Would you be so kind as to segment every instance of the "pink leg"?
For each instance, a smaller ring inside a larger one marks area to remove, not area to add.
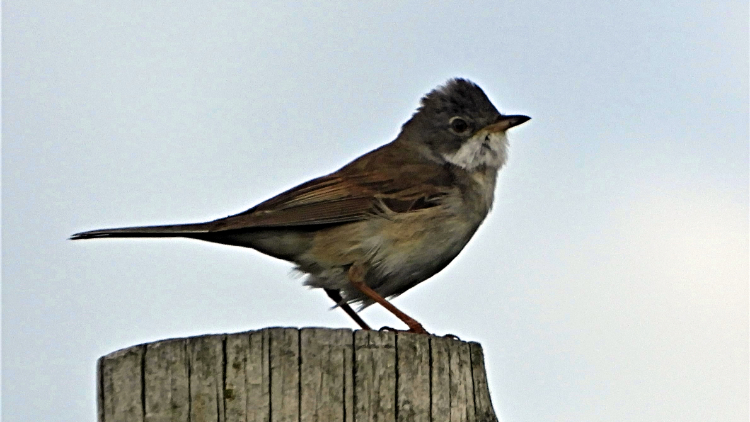
[[[359,290],[368,297],[382,306],[389,311],[406,324],[409,328],[408,332],[424,334],[428,334],[421,324],[401,311],[381,296],[366,284],[364,280],[364,270],[362,266],[356,264],[351,266],[348,272],[348,276],[351,283]]]

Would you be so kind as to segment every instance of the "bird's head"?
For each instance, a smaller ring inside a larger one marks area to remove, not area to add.
[[[445,161],[469,171],[484,169],[499,170],[508,158],[506,131],[531,119],[523,115],[503,115],[494,106],[479,86],[465,79],[456,78],[435,89],[422,98],[421,105],[409,121],[404,124],[399,139],[417,146],[431,154],[430,158]]]

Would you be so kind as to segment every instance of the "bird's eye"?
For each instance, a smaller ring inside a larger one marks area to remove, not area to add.
[[[453,132],[457,134],[461,134],[465,133],[468,129],[469,125],[466,120],[460,117],[456,116],[456,117],[451,118],[449,122],[450,128]]]

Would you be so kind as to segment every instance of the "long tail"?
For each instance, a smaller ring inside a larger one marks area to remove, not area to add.
[[[78,233],[71,236],[70,239],[73,240],[99,238],[118,238],[141,237],[198,237],[202,234],[208,233],[208,225],[204,224],[185,224],[181,225],[145,226],[94,230]]]

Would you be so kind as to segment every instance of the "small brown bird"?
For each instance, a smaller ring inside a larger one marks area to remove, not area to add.
[[[73,235],[71,239],[127,237],[180,237],[251,248],[271,256],[295,263],[298,270],[308,275],[304,284],[322,289],[364,329],[371,329],[348,304],[358,302],[365,307],[377,302],[402,320],[412,332],[425,333],[423,326],[384,299],[399,295],[440,271],[458,255],[486,217],[492,205],[497,175],[508,156],[507,130],[528,121],[529,116],[500,114],[478,85],[464,79],[453,79],[426,95],[416,113],[406,122],[395,140],[356,159],[334,173],[308,181],[241,213],[205,223],[108,229],[89,231]]]

